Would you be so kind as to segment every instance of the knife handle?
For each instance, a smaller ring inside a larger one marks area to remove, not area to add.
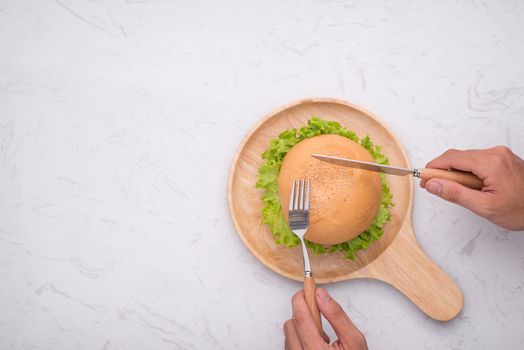
[[[321,335],[323,333],[322,324],[320,313],[316,301],[316,290],[315,281],[312,276],[304,277],[304,296],[310,312],[317,327]]]
[[[420,173],[420,178],[426,181],[433,178],[441,178],[457,182],[467,187],[478,190],[482,189],[483,185],[483,181],[478,177],[472,173],[455,170],[448,170],[428,168],[419,169]]]

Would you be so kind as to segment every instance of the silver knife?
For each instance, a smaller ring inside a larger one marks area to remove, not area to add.
[[[461,184],[474,189],[480,189],[484,186],[482,180],[472,173],[455,170],[449,170],[425,168],[421,169],[412,169],[374,163],[340,157],[317,154],[311,154],[311,156],[320,160],[333,164],[352,167],[371,171],[400,176],[411,175],[426,180],[433,178],[442,178],[460,183]]]

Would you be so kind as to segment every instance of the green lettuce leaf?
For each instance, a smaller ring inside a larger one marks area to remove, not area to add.
[[[362,145],[370,153],[377,163],[388,165],[389,161],[382,151],[380,146],[376,146],[367,134],[361,141],[355,133],[341,126],[338,122],[325,120],[314,117],[308,121],[307,126],[282,132],[278,137],[270,140],[269,146],[262,154],[264,162],[259,171],[256,187],[264,190],[262,198],[264,205],[262,211],[262,221],[269,226],[277,244],[293,247],[299,244],[300,240],[290,229],[283,214],[278,193],[278,178],[281,165],[286,154],[292,147],[304,139],[323,134],[338,134]],[[381,174],[382,189],[380,206],[376,216],[370,227],[352,240],[331,246],[324,246],[306,240],[306,245],[313,250],[315,255],[340,251],[349,259],[354,260],[356,251],[366,249],[370,243],[379,239],[383,234],[383,225],[392,218],[389,208],[393,205],[392,196],[384,175]]]

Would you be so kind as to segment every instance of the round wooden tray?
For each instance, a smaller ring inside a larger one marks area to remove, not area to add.
[[[276,244],[268,227],[261,222],[262,190],[255,187],[258,175],[258,170],[263,161],[261,155],[268,146],[269,140],[276,137],[284,130],[304,126],[311,117],[337,121],[347,128],[353,131],[361,138],[368,134],[376,144],[382,146],[384,153],[389,157],[390,163],[399,166],[410,167],[409,161],[401,144],[388,127],[369,112],[345,101],[325,98],[312,98],[298,101],[285,106],[268,115],[254,128],[241,145],[232,165],[228,191],[230,211],[236,228],[242,240],[249,250],[264,264],[281,275],[299,281],[303,281],[303,267],[300,247],[288,248]],[[426,256],[420,248],[413,233],[411,218],[413,191],[413,183],[411,177],[387,176],[395,206],[391,209],[392,219],[384,227],[384,236],[369,246],[367,250],[358,252],[356,261],[347,260],[341,253],[319,255],[315,257],[311,254],[311,262],[316,281],[320,284],[356,278],[374,278],[390,284],[402,292],[430,317],[439,320],[448,320],[454,318],[464,306],[462,293],[455,283]]]

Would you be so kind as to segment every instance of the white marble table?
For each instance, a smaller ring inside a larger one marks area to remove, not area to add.
[[[303,97],[326,96],[349,100],[372,110],[400,136],[414,165],[423,165],[447,148],[480,148],[504,143],[524,157],[524,1],[448,1],[440,2],[372,1],[165,1],[0,0],[0,349],[283,349],[282,323],[290,316],[290,297],[301,286],[268,270],[247,251],[235,231],[227,207],[227,182],[230,165],[240,141],[264,114],[283,104]],[[456,206],[444,202],[417,188],[414,201],[414,226],[423,249],[463,288],[465,307],[457,319],[443,324],[428,318],[395,289],[376,281],[349,281],[327,286],[367,337],[370,349],[521,349],[524,342],[524,233],[508,233]]]

